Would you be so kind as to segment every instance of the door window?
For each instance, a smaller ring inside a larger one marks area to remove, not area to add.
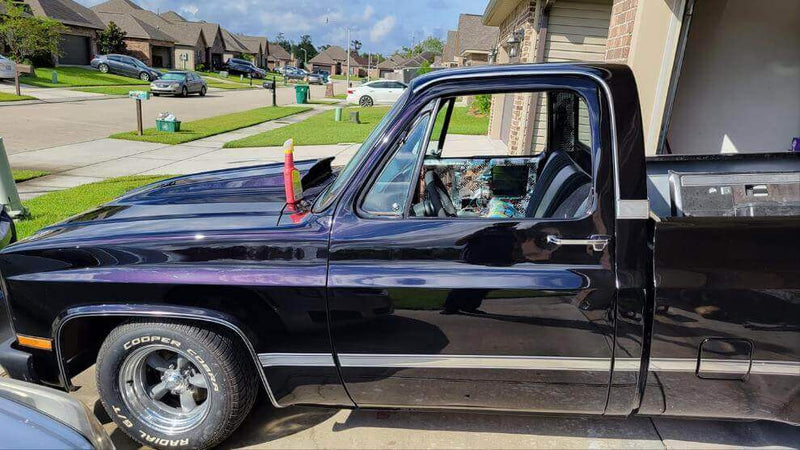
[[[372,214],[398,216],[403,215],[408,198],[411,181],[415,178],[414,167],[425,141],[425,136],[428,126],[430,114],[426,113],[418,119],[407,134],[400,142],[391,159],[384,167],[365,197],[362,206],[362,210]]]
[[[547,98],[545,110],[536,110],[536,117],[526,121],[524,116],[512,117],[518,124],[517,139],[507,143],[490,135],[488,123],[493,110],[491,99],[499,96],[452,97],[441,99],[430,138],[424,137],[423,115],[384,168],[365,197],[362,209],[373,214],[402,215],[407,209],[411,218],[486,219],[579,219],[589,214],[594,202],[592,170],[593,144],[588,109],[582,97],[573,91],[560,90],[536,93]],[[529,150],[533,135],[539,127],[549,130],[544,151],[535,154]],[[418,152],[425,147],[424,157]]]

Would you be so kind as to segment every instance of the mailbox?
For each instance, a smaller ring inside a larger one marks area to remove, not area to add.
[[[140,100],[148,100],[150,97],[150,92],[148,91],[141,91],[131,90],[133,91],[129,91],[128,96],[133,99]]]

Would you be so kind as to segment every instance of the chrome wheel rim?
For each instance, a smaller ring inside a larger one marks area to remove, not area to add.
[[[368,97],[362,97],[361,101],[360,102],[360,106],[365,107],[371,106],[372,102],[370,98]]]
[[[119,379],[119,388],[126,406],[137,419],[162,433],[173,435],[191,430],[203,422],[210,410],[212,401],[207,376],[194,365],[183,351],[163,345],[150,345],[136,350],[127,357],[121,367]]]
[[[143,73],[140,75],[140,79],[144,81],[149,81],[149,75],[145,73]]]
[[[100,65],[99,69],[101,73],[107,73],[108,71],[108,67],[105,65]]]

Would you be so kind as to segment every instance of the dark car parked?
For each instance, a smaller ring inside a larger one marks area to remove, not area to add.
[[[239,74],[252,77],[253,78],[264,78],[267,74],[266,70],[260,68],[254,65],[252,62],[236,58],[232,58],[227,61],[226,66],[227,71],[231,74]]]
[[[162,76],[159,80],[152,82],[150,88],[152,95],[157,96],[164,94],[169,95],[179,95],[185,97],[191,94],[196,93],[201,96],[205,96],[207,91],[207,83],[202,77],[195,73],[190,71],[170,71]]]
[[[159,78],[162,74],[161,72],[148,66],[139,60],[130,56],[115,54],[97,55],[90,61],[91,66],[103,73],[110,73],[129,77],[138,78],[144,81],[151,81]]]
[[[286,204],[282,164],[220,170],[159,181],[0,250],[3,326],[12,336],[0,349],[0,363],[12,377],[73,390],[72,378],[95,363],[100,400],[119,428],[143,445],[161,448],[206,448],[220,443],[240,425],[262,389],[275,408],[301,404],[343,408],[444,409],[609,416],[673,416],[771,420],[800,424],[800,190],[800,154],[671,156],[646,159],[639,102],[633,73],[627,66],[608,64],[488,65],[433,72],[417,77],[344,167],[333,171],[330,159],[298,162],[304,196],[300,204]],[[454,106],[468,95],[539,96],[542,152],[521,155],[484,146],[474,152],[459,139],[447,139]]]

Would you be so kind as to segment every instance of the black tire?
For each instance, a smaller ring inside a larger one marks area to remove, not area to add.
[[[115,328],[104,341],[99,353],[96,370],[96,380],[100,398],[107,412],[121,430],[141,444],[157,448],[184,449],[203,449],[218,445],[239,427],[251,409],[257,396],[258,377],[254,372],[251,357],[236,339],[226,334],[186,324],[168,321],[132,321]],[[184,409],[184,394],[189,396],[194,409]],[[179,423],[172,420],[182,414],[190,416],[191,420]],[[179,357],[166,359],[173,353]],[[154,393],[159,388],[160,396]]]
[[[98,69],[101,73],[108,73],[109,71],[109,67],[107,64],[101,63],[103,64],[99,64]]]
[[[202,98],[203,97],[205,96],[207,92],[207,88],[204,86],[202,86],[200,91],[199,94]]]
[[[374,104],[373,98],[367,95],[363,95],[359,100],[359,106],[364,107],[372,107]]]
[[[152,96],[156,97],[160,96],[160,93],[152,93]]]
[[[185,85],[182,89],[181,94],[182,97],[188,97],[189,94],[188,89]]]
[[[143,81],[149,82],[151,81],[151,77],[148,73],[144,72],[141,72],[139,75],[139,79]]]

